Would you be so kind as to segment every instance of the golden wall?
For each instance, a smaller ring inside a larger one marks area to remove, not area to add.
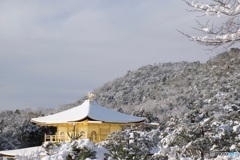
[[[76,133],[82,134],[82,137],[80,138],[88,138],[93,142],[95,143],[98,142],[105,140],[110,133],[115,131],[119,131],[122,129],[122,125],[121,124],[105,123],[100,123],[84,121],[82,122],[71,123],[65,124],[58,124],[57,127],[57,135],[61,141],[70,141],[70,139],[67,133],[72,134],[75,132]]]

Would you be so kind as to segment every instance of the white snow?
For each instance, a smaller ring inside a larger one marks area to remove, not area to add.
[[[226,34],[222,36],[223,41],[224,40],[228,40],[230,36],[229,34]]]
[[[82,139],[75,142],[73,143],[77,143],[77,147],[79,148],[83,148],[86,147],[95,151],[96,151],[96,160],[103,160],[105,156],[103,155],[108,152],[105,148],[100,145],[96,146],[88,139]],[[67,143],[63,143],[56,151],[56,154],[46,156],[41,160],[66,160],[66,158],[69,154],[71,151],[71,143],[69,142],[65,142]],[[90,157],[89,160],[91,160]]]
[[[202,126],[205,125],[211,121],[211,118],[207,118],[205,119],[201,122],[200,123]]]
[[[24,156],[28,156],[39,153],[44,152],[43,148],[40,146],[36,146],[38,147],[32,147],[20,149],[12,150],[0,151],[0,155],[16,156],[17,155]]]
[[[205,32],[209,32],[211,30],[208,28],[203,28],[204,33]]]
[[[233,131],[238,133],[240,129],[240,126],[238,125],[234,126],[233,127]]]
[[[235,146],[237,145],[231,145],[230,149],[231,151],[235,151],[237,147]]]
[[[235,10],[235,12],[240,12],[240,5],[238,5]]]
[[[130,133],[130,138],[134,138],[134,133]]]
[[[84,100],[86,101],[82,104],[76,107],[62,112],[47,116],[36,118],[32,118],[32,120],[31,121],[35,123],[50,124],[63,123],[80,121],[88,118],[93,120],[94,121],[110,122],[117,123],[133,123],[142,122],[146,119],[143,117],[138,117],[125,114],[118,112],[115,111],[99,105],[96,102],[88,100]]]

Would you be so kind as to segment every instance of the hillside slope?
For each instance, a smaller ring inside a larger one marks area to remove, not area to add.
[[[144,66],[135,71],[130,71],[124,76],[109,82],[94,91],[96,101],[100,104],[111,108],[118,109],[122,108],[124,112],[137,114],[151,118],[152,115],[138,110],[143,109],[152,113],[160,119],[161,127],[164,130],[168,124],[172,125],[171,119],[178,119],[172,128],[176,130],[182,129],[179,120],[185,127],[190,125],[184,121],[189,121],[189,117],[195,117],[195,120],[207,114],[213,121],[220,121],[224,124],[228,124],[232,119],[239,120],[240,100],[240,49],[232,49],[229,51],[218,55],[205,63],[193,62],[164,63],[160,64]],[[1,112],[0,121],[0,150],[34,146],[42,142],[41,138],[44,132],[54,133],[54,129],[35,126],[35,125],[29,122],[31,118],[58,112],[75,106],[83,102],[86,96],[76,102],[54,109],[40,109],[39,111],[25,110],[21,110]],[[156,121],[155,117],[149,121]],[[201,118],[199,120],[205,120]]]
[[[135,71],[130,71],[124,76],[109,82],[94,91],[96,101],[101,104],[111,108],[121,108],[126,112],[131,112],[135,110],[143,109],[151,112],[157,116],[168,115],[173,115],[181,113],[193,108],[207,108],[211,110],[221,110],[227,106],[240,106],[240,49],[231,49],[231,50],[218,55],[205,63],[195,62],[162,63],[154,65],[143,66]],[[75,105],[81,103],[82,99],[73,104]]]

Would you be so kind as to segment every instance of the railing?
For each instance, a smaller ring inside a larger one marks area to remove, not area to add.
[[[61,142],[68,141],[66,137],[63,135],[46,135],[45,133],[44,138],[45,143],[46,141],[57,142]]]
[[[70,141],[70,137],[67,135],[49,135],[45,134],[44,137],[44,142],[48,141],[57,142],[61,142]],[[86,138],[85,135],[83,135],[78,139],[82,139]],[[72,132],[68,133],[70,134],[74,133]]]
[[[67,135],[46,135],[45,133],[44,138],[44,142],[48,141],[55,142],[65,142],[70,141],[70,137]],[[108,134],[107,133],[105,134],[98,134],[92,135],[94,134],[81,135],[83,136],[78,139],[80,139],[89,138],[92,142],[96,143],[97,142],[102,141],[106,139]]]

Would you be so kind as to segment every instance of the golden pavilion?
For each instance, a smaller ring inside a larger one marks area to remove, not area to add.
[[[74,134],[82,134],[81,139],[86,138],[90,139],[94,143],[102,141],[112,132],[121,130],[123,126],[135,125],[144,123],[145,117],[138,117],[122,113],[109,109],[98,104],[93,100],[93,95],[91,94],[88,100],[86,100],[80,105],[65,111],[50,115],[42,117],[34,118],[31,119],[32,122],[42,126],[53,126],[57,128],[57,131],[55,135],[46,135],[46,133],[44,137],[44,141],[70,141],[69,135]]]

